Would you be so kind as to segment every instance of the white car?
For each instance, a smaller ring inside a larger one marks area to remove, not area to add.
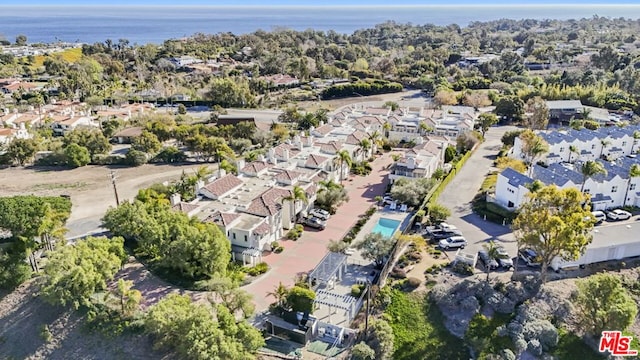
[[[441,249],[448,250],[453,248],[457,248],[464,249],[467,244],[467,242],[465,238],[461,236],[452,236],[446,239],[440,240],[438,244]]]
[[[318,208],[313,208],[309,213],[309,215],[315,217],[319,218],[323,220],[328,220],[330,216],[330,214],[328,211]]]
[[[606,216],[607,217],[605,213],[601,211],[592,211],[592,214],[593,216],[596,220],[596,224],[599,224],[606,220]]]
[[[608,219],[614,220],[625,220],[630,219],[632,215],[628,212],[623,210],[617,209],[616,209],[609,211],[606,215]]]

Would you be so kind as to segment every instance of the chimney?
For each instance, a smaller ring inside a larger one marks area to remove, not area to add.
[[[171,206],[173,206],[179,204],[181,201],[181,196],[179,193],[175,193],[170,196],[170,202]]]
[[[266,162],[266,158],[265,158],[264,154],[260,154],[259,156],[258,154],[258,161],[262,162]]]
[[[219,169],[220,178],[224,177],[225,175],[226,177],[226,170],[222,169]]]
[[[312,145],[313,147],[314,141],[313,136],[309,136],[306,138],[307,142],[307,146],[311,147]]]
[[[289,150],[287,149],[283,149],[283,159],[284,161],[288,161],[289,159]]]
[[[205,184],[203,180],[198,180],[195,185],[195,191],[196,195],[198,195],[200,191],[205,185]]]
[[[407,158],[407,168],[411,169],[415,169],[415,158],[412,156]]]
[[[268,160],[274,163],[275,159],[275,150],[274,148],[270,148],[268,151]]]
[[[245,159],[243,158],[238,158],[236,161],[236,166],[239,173],[245,166]]]
[[[25,123],[23,122],[22,121],[19,125],[19,129],[22,130],[26,130]]]

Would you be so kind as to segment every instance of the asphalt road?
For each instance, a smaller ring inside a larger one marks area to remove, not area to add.
[[[450,209],[452,214],[447,222],[458,227],[462,232],[468,243],[465,252],[474,253],[482,249],[484,244],[491,240],[504,246],[511,256],[515,257],[517,248],[516,242],[509,226],[503,226],[486,220],[472,211],[472,200],[480,189],[484,179],[491,170],[495,159],[502,145],[501,138],[505,132],[517,129],[512,126],[497,126],[489,129],[485,136],[485,140],[469,159],[452,181],[440,195],[439,202]],[[449,258],[454,258],[456,250],[448,251]]]

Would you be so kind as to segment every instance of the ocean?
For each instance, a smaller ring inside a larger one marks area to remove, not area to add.
[[[390,20],[399,23],[446,25],[453,24],[465,26],[474,21],[485,21],[505,18],[512,19],[571,19],[590,18],[596,15],[603,17],[640,19],[640,5],[565,5],[513,6],[509,5],[479,6],[413,6],[327,7],[237,7],[201,6],[110,6],[0,6],[0,34],[13,42],[18,34],[26,35],[29,42],[75,42],[92,43],[110,40],[127,39],[131,44],[160,43],[167,39],[181,38],[198,33],[212,33],[228,32],[239,34],[250,33],[259,29],[267,31],[283,28],[297,30],[311,29],[349,34],[358,29],[368,28]]]

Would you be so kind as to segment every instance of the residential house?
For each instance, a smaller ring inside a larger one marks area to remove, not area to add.
[[[76,116],[75,117],[73,113],[71,116],[63,116],[54,118],[51,127],[55,136],[62,136],[66,133],[80,127],[98,128],[99,124],[90,117],[86,116]]]
[[[142,127],[130,127],[121,130],[112,136],[118,144],[132,144],[135,139],[141,136],[143,131]]]
[[[580,100],[557,100],[555,101],[546,101],[546,104],[549,110],[549,122],[567,122],[574,118],[581,118],[584,108]]]
[[[209,199],[216,200],[220,199],[232,193],[243,185],[243,181],[234,175],[232,174],[221,176],[221,177],[203,186],[200,186],[198,190],[198,194],[203,196]]]
[[[549,151],[538,160],[546,164],[566,162],[588,161],[603,158],[614,160],[620,157],[637,153],[640,149],[640,125],[629,125],[624,127],[602,127],[595,130],[582,129],[578,130],[542,131],[536,133],[549,144]],[[519,159],[525,159],[525,155],[522,151],[522,139],[516,138],[508,156]]]
[[[636,158],[622,157],[612,162],[598,160],[606,170],[606,174],[599,174],[591,178],[585,178],[579,171],[581,163],[571,164],[565,163],[561,164],[557,163],[551,164],[547,167],[535,165],[531,177],[520,174],[512,169],[506,169],[498,175],[494,197],[490,200],[508,209],[517,209],[522,203],[528,190],[526,186],[535,180],[539,180],[546,185],[555,185],[561,188],[576,188],[590,195],[590,200],[593,210],[603,210],[625,206],[640,206],[640,200],[640,177],[630,177],[629,173],[632,165],[636,164],[640,165],[640,160]]]
[[[424,178],[430,178],[437,169],[443,166],[444,162],[444,151],[445,145],[430,141],[424,143],[420,143],[413,148],[406,151],[401,159],[393,163],[388,176],[392,183],[399,178],[417,179]],[[420,137],[419,142],[424,141]]]

